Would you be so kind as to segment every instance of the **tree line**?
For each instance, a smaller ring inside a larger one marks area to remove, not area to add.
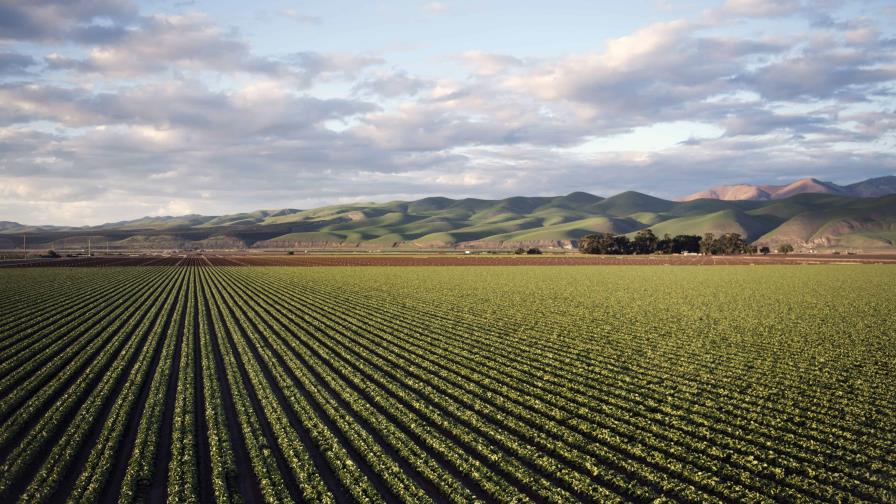
[[[666,234],[660,239],[649,228],[638,232],[631,239],[626,236],[600,232],[585,236],[578,242],[580,252],[590,254],[622,255],[635,254],[666,254],[699,253],[709,255],[726,255],[763,253],[767,254],[771,250],[766,246],[760,247],[750,244],[738,233],[726,233],[717,237],[712,233],[707,233],[702,237],[695,235],[679,235],[673,236]],[[793,247],[786,244],[779,247],[779,252],[788,253],[793,251]]]

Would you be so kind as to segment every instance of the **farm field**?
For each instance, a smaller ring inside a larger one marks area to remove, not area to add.
[[[687,502],[895,502],[896,492],[896,266],[883,264],[727,266],[688,268],[633,266],[401,267],[213,267],[205,259],[189,257],[188,267],[10,268],[0,269],[0,502],[474,502],[682,501]]]

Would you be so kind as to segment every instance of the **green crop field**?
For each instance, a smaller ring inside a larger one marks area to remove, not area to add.
[[[0,502],[428,502],[686,501],[691,502],[896,501],[896,267],[884,265],[653,267],[636,266],[323,268],[229,267],[38,268],[0,271]]]

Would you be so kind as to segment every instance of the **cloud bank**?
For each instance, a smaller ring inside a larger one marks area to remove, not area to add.
[[[222,213],[274,207],[308,207],[340,201],[410,198],[432,195],[494,197],[588,191],[607,195],[630,188],[672,198],[715,184],[743,181],[775,182],[808,175],[844,182],[895,172],[896,40],[886,28],[894,13],[880,6],[881,19],[855,16],[837,3],[733,0],[684,17],[652,23],[620,36],[594,40],[591,50],[552,55],[506,54],[458,43],[437,61],[407,67],[407,54],[358,47],[356,51],[323,52],[307,46],[265,54],[237,27],[223,26],[204,12],[154,13],[125,0],[0,1],[0,219],[34,223],[89,224],[168,212]],[[280,16],[308,29],[327,30],[329,21],[312,13],[282,10]],[[446,17],[456,9],[445,2],[422,4],[420,15]]]

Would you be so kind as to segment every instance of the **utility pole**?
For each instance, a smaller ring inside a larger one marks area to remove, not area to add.
[[[88,257],[90,257],[92,256],[91,249],[91,239],[88,239]]]
[[[24,259],[27,259],[27,250],[26,239],[26,235],[23,235],[23,247]]]

